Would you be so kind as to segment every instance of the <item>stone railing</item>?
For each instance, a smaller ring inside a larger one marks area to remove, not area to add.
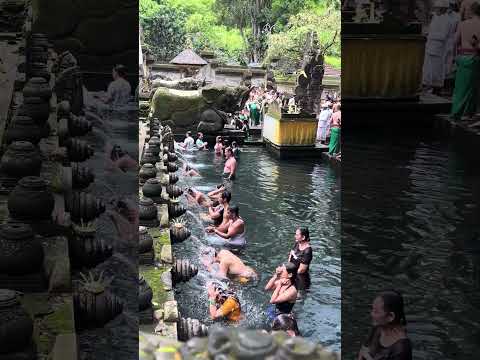
[[[139,360],[195,359],[214,360],[222,359],[237,360],[251,359],[264,360],[340,360],[340,355],[326,349],[320,345],[300,337],[289,338],[285,332],[275,332],[270,334],[264,331],[214,327],[208,337],[195,337],[184,343],[170,339],[141,332],[139,338]]]

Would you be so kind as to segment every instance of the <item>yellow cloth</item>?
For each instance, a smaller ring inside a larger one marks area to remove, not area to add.
[[[226,317],[227,317],[228,320],[233,321],[237,321],[240,319],[241,311],[239,303],[233,298],[229,297],[222,305],[219,309],[222,315]]]
[[[397,35],[397,38],[377,36],[366,36],[362,38],[352,38],[342,39],[342,97],[378,97],[385,98],[408,97],[417,95],[421,88],[423,61],[424,63],[425,40],[424,36]]]

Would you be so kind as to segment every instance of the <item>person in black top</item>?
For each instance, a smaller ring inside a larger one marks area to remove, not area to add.
[[[310,285],[309,266],[312,260],[313,256],[312,249],[310,245],[310,240],[309,231],[307,227],[303,228],[297,228],[295,235],[295,244],[288,257],[288,261],[293,263],[297,268],[297,287],[299,290],[303,290],[307,289]]]
[[[377,295],[372,305],[371,315],[373,327],[366,342],[362,347],[358,355],[358,360],[412,360],[412,345],[406,334],[406,320],[404,312],[404,303],[402,295],[396,291],[392,290],[388,290]]]
[[[270,304],[275,304],[277,315],[283,313],[287,314],[291,313],[297,298],[297,292],[295,280],[296,280],[296,267],[293,263],[289,262],[277,268],[274,274],[265,287],[265,290],[273,291],[270,301]]]

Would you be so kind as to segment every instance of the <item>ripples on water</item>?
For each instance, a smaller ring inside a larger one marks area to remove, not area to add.
[[[240,298],[242,309],[246,316],[241,325],[258,328],[269,328],[265,312],[271,294],[264,292],[264,287],[276,267],[287,260],[288,254],[294,243],[294,233],[297,226],[309,226],[314,256],[310,269],[312,285],[305,299],[297,302],[294,308],[302,334],[336,350],[340,349],[340,207],[340,180],[334,170],[318,160],[298,161],[276,160],[262,148],[245,148],[240,157],[238,175],[233,188],[232,202],[240,206],[240,215],[246,222],[247,247],[240,256],[249,265],[253,266],[261,276],[259,283],[243,286],[233,285]],[[210,278],[199,258],[202,249],[206,249],[208,245],[203,229],[195,219],[201,210],[194,206],[186,215],[187,222],[193,236],[183,243],[173,246],[176,257],[187,257],[200,266],[199,275],[187,282],[176,287],[176,296],[182,316],[196,318],[210,324],[205,284]],[[223,159],[210,152],[199,152],[196,156],[187,158],[200,172],[203,177],[190,179],[188,183],[206,192],[221,182]]]
[[[120,242],[117,236],[117,232],[109,216],[105,212],[97,220],[97,236],[113,246],[114,250],[113,256],[91,270],[98,275],[102,270],[107,277],[114,276],[110,291],[119,297],[124,304],[123,313],[107,324],[104,328],[83,331],[78,334],[81,359],[96,359],[129,360],[138,358],[138,279],[137,248],[131,244]],[[92,132],[83,138],[95,147],[95,155],[84,163],[95,172],[95,182],[87,189],[95,196],[104,200],[109,208],[108,200],[114,196],[118,198],[122,196],[132,197],[138,190],[138,176],[137,172],[124,173],[118,169],[114,171],[106,170],[106,162],[105,143],[118,144],[131,155],[133,159],[138,159],[138,112],[122,112],[115,111],[103,113],[104,121],[101,128],[95,126]],[[80,278],[77,271],[73,276],[74,281]]]
[[[370,138],[366,135],[345,141],[342,169],[342,325],[343,332],[342,351],[344,359],[355,359],[361,341],[365,340],[370,322],[370,305],[376,292],[386,288],[395,288],[404,294],[409,335],[413,342],[415,359],[475,359],[479,351],[480,325],[479,266],[480,262],[479,207],[480,182],[478,161],[474,164],[450,146],[447,139],[435,139],[430,135],[410,133],[395,141],[388,137]]]

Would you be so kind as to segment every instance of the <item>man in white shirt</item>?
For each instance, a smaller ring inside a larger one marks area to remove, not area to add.
[[[130,99],[131,93],[131,87],[128,81],[125,79],[127,71],[125,66],[121,65],[116,65],[112,71],[112,76],[114,80],[109,84],[106,96],[103,100],[105,103],[109,103],[113,105],[124,105],[128,103]]]
[[[183,147],[183,148],[187,150],[191,150],[194,147],[195,143],[195,142],[192,136],[191,135],[191,131],[189,131],[186,133],[186,137],[183,143],[179,145]]]
[[[327,134],[329,129],[331,117],[333,112],[332,109],[332,104],[330,101],[326,101],[323,105],[320,113],[318,117],[317,140],[319,142],[324,143],[326,142]]]
[[[457,0],[449,0],[449,4],[450,6],[447,12],[447,14],[450,20],[449,33],[447,37],[446,49],[445,64],[445,86],[450,93],[453,89],[455,73],[455,62],[456,52],[455,41],[456,31],[461,19],[459,14],[457,4]]]
[[[445,64],[447,52],[448,39],[451,32],[452,23],[447,11],[449,7],[449,0],[437,0],[434,6],[435,11],[428,30],[427,41],[425,49],[425,56],[423,70],[423,85],[434,93],[438,94],[440,90],[444,86],[445,74]]]

